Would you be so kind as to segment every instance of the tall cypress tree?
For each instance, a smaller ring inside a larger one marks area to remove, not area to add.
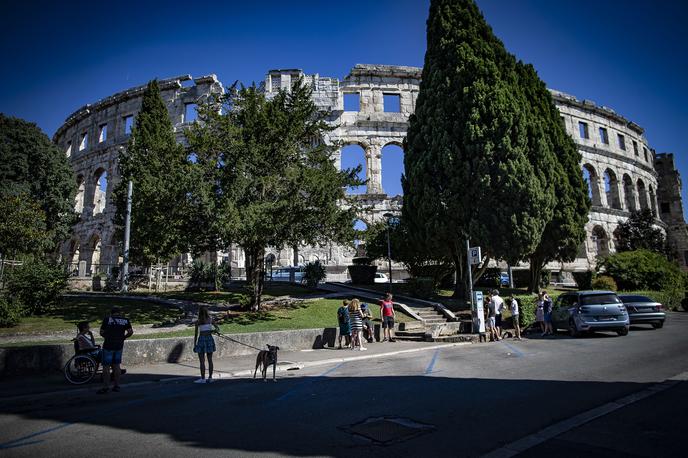
[[[585,238],[585,227],[590,209],[590,201],[587,195],[587,186],[584,180],[580,166],[581,158],[573,141],[566,131],[559,112],[554,104],[550,93],[532,66],[518,62],[516,68],[519,84],[531,113],[543,130],[546,136],[544,140],[554,151],[553,161],[548,168],[542,170],[546,172],[545,178],[554,191],[555,204],[551,218],[547,218],[547,224],[537,248],[529,255],[530,271],[529,292],[538,290],[542,270],[545,264],[555,260],[569,262],[574,260],[581,244]]]
[[[135,262],[148,263],[166,261],[185,251],[185,234],[187,209],[188,177],[188,163],[184,147],[176,141],[170,116],[161,95],[157,80],[149,81],[143,95],[141,109],[137,116],[126,151],[121,156],[119,160],[120,180],[115,189],[115,197],[117,205],[116,219],[120,233],[124,222],[126,207],[127,184],[130,179],[133,183],[133,190],[130,251],[131,257]]]
[[[515,261],[532,252],[538,244],[552,205],[552,199],[542,175],[532,167],[534,145],[543,149],[542,141],[528,136],[537,127],[523,103],[522,93],[514,85],[517,80],[513,60],[493,33],[472,0],[435,0],[431,2],[427,30],[427,49],[415,114],[411,116],[405,148],[404,202],[402,216],[412,238],[437,259],[451,257],[459,274],[454,296],[464,296],[467,279],[465,240],[470,238],[472,245],[482,245],[485,256]]]

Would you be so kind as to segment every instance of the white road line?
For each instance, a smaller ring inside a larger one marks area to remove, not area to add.
[[[533,434],[528,435],[483,455],[483,458],[507,458],[512,457],[558,436],[591,421],[670,388],[688,379],[688,372],[683,372],[661,382],[639,391],[581,413],[569,418],[553,424]]]

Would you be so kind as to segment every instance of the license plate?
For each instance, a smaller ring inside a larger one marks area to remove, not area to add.
[[[616,317],[612,316],[600,316],[599,318],[598,316],[598,321],[615,321],[616,319]]]

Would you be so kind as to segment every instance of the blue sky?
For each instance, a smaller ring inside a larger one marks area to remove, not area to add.
[[[163,78],[188,73],[197,76],[215,72],[224,83],[261,81],[269,68],[301,68],[306,72],[343,78],[355,63],[375,63],[422,66],[425,47],[425,24],[429,2],[422,0],[390,0],[333,2],[317,1],[277,2],[222,2],[217,4],[169,1],[157,3],[143,1],[135,2],[70,2],[36,1],[14,2],[4,6],[0,26],[4,78],[0,87],[0,111],[34,121],[51,136],[66,117],[80,106],[155,77]],[[477,2],[496,33],[512,53],[534,65],[548,86],[610,107],[644,127],[650,144],[659,152],[675,152],[682,175],[687,173],[685,130],[688,125],[688,92],[685,88],[688,72],[688,2],[611,1],[481,0]],[[383,187],[393,194],[397,179],[383,176]],[[402,164],[388,156],[392,169]]]

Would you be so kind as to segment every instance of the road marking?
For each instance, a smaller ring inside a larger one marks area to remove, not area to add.
[[[434,353],[432,358],[430,362],[425,370],[425,375],[432,373],[440,351],[440,348],[437,348]]]
[[[688,379],[688,372],[684,372],[662,382],[654,384],[647,388],[591,409],[569,418],[553,424],[533,434],[528,435],[483,455],[483,458],[509,458],[524,452],[529,449],[594,420],[656,394],[664,391]]]
[[[512,350],[517,357],[521,357],[525,356],[525,354],[521,352],[518,348],[502,340],[502,344],[504,345],[511,350]]]

